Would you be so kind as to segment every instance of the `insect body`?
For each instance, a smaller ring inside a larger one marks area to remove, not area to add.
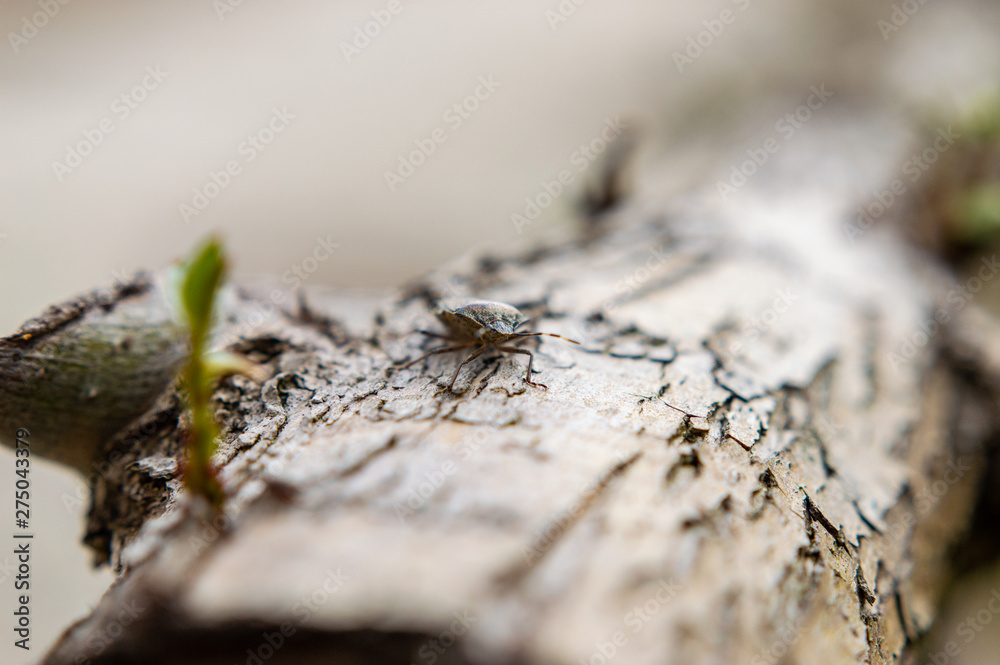
[[[542,335],[559,338],[575,344],[580,343],[553,333],[530,332],[517,332],[518,328],[529,320],[521,311],[509,304],[493,301],[474,300],[470,301],[441,301],[434,312],[439,320],[447,327],[449,334],[445,335],[424,331],[419,331],[426,335],[456,343],[455,345],[438,348],[417,359],[407,363],[404,368],[418,363],[433,355],[466,349],[475,346],[479,347],[457,367],[447,389],[451,390],[463,366],[480,356],[487,348],[494,348],[502,352],[528,355],[529,359],[525,381],[530,385],[547,388],[544,384],[532,382],[530,378],[533,355],[530,351],[512,346],[523,339]]]

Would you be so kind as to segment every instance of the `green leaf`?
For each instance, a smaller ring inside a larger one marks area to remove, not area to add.
[[[235,374],[240,374],[259,382],[263,382],[267,377],[267,373],[263,368],[240,356],[226,351],[215,351],[204,354],[204,365],[207,373],[213,377],[220,377]]]
[[[188,463],[185,472],[185,482],[192,493],[205,497],[217,509],[221,509],[225,497],[218,478],[218,471],[210,462],[216,446],[217,430],[210,411],[213,370],[222,371],[237,367],[235,361],[226,358],[216,359],[214,368],[205,356],[216,296],[226,271],[226,264],[221,244],[215,239],[209,239],[194,252],[191,257],[179,270],[173,282],[176,288],[176,298],[187,321],[190,337],[191,354],[184,372],[183,382],[191,415]]]
[[[967,115],[965,126],[961,131],[971,133],[971,139],[978,141],[990,141],[1000,137],[1000,90],[994,90],[980,98]]]
[[[989,183],[972,187],[966,191],[959,201],[959,220],[961,225],[959,229],[959,235],[964,241],[985,243],[993,240],[1000,231],[1000,184]]]
[[[220,244],[216,239],[212,238],[207,241],[193,256],[185,266],[185,273],[181,289],[182,303],[193,335],[204,336],[208,331],[211,321],[215,295],[227,269]]]

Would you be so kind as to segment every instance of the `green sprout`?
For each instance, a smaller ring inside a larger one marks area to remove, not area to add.
[[[960,126],[960,131],[966,136],[962,148],[967,154],[969,165],[968,175],[953,203],[952,213],[957,220],[956,231],[959,240],[971,245],[987,245],[995,241],[1000,231],[1000,171],[998,159],[1000,155],[1000,90],[995,90],[972,108]]]
[[[213,377],[205,362],[205,354],[214,317],[213,312],[217,292],[226,272],[226,263],[222,248],[217,240],[211,239],[198,248],[182,268],[179,298],[188,327],[190,338],[190,356],[183,373],[183,381],[191,416],[189,455],[185,476],[186,483],[190,491],[205,498],[214,508],[222,508],[224,494],[216,470],[210,463],[216,447],[217,428],[209,408]]]
[[[915,239],[957,265],[971,255],[1000,241],[1000,86],[965,108],[963,112],[927,117],[922,142],[936,157],[924,159],[931,165],[921,180],[906,216],[911,220]],[[947,138],[946,146],[939,145],[940,138]],[[947,127],[948,135],[943,134],[943,127]]]
[[[968,136],[968,140],[978,143],[990,141],[1000,138],[1000,89],[996,89],[982,96],[970,109],[961,120],[962,129]]]
[[[957,213],[963,224],[961,228],[962,239],[968,242],[982,245],[986,244],[1000,233],[1000,183],[985,183],[970,186],[960,197],[957,203]]]
[[[209,352],[218,292],[226,274],[227,263],[221,243],[213,238],[201,245],[179,269],[175,298],[189,331],[190,356],[182,374],[182,380],[190,411],[189,453],[185,476],[186,485],[192,493],[203,497],[216,509],[221,509],[225,496],[218,477],[218,471],[210,461],[215,452],[218,429],[210,409],[210,403],[214,381],[226,374],[240,373],[256,377],[255,366],[247,360],[226,352]]]

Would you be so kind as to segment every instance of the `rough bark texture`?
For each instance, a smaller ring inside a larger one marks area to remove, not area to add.
[[[226,434],[218,455],[232,500],[225,516],[213,520],[177,491],[178,409],[169,403],[151,416],[152,428],[97,480],[91,539],[123,572],[93,615],[68,631],[47,662],[145,662],[554,663],[887,663],[904,661],[906,646],[928,629],[948,570],[949,547],[963,534],[974,502],[982,443],[992,431],[988,402],[940,351],[947,336],[913,337],[936,312],[944,278],[881,228],[850,245],[840,229],[858,202],[852,197],[897,164],[901,144],[843,124],[812,129],[723,206],[713,190],[680,206],[640,199],[607,219],[607,234],[582,243],[566,239],[460,261],[389,298],[310,292],[307,309],[278,313],[268,291],[246,292],[229,316],[237,347],[274,370],[263,386],[235,377],[216,394]],[[442,390],[461,354],[438,356],[404,371],[393,367],[432,346],[412,330],[436,328],[429,311],[434,298],[468,294],[513,303],[534,318],[532,328],[580,339],[584,350],[546,337],[537,342],[535,366],[548,391],[525,386],[523,357],[484,358],[467,366],[451,394]],[[257,323],[255,307],[275,311]]]

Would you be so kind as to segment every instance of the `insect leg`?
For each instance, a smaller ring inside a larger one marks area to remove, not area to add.
[[[531,368],[533,360],[533,355],[531,351],[511,346],[500,346],[497,350],[513,353],[525,354],[529,356],[529,360],[526,373],[525,382],[533,386],[541,387],[547,390],[547,386],[544,384],[538,383],[531,381]]]
[[[449,341],[459,341],[454,337],[434,332],[422,330],[417,330],[417,332],[426,336]]]
[[[448,390],[451,391],[462,367],[471,361],[477,358],[486,350],[487,346],[486,345],[482,345],[460,364],[456,369],[448,386]]]
[[[400,368],[405,369],[426,359],[434,355],[461,350],[473,345],[471,344],[464,344],[462,345],[447,347],[441,347],[430,352],[418,358],[407,363]]]

